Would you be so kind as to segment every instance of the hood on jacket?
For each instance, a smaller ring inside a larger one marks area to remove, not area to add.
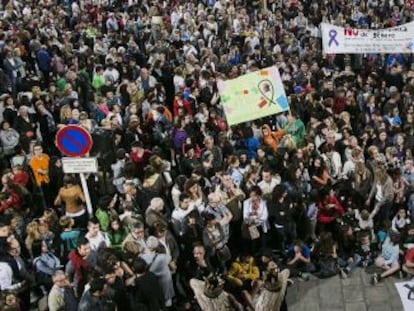
[[[270,126],[266,124],[265,123],[262,127],[262,131],[263,137],[268,136],[270,136],[272,132]],[[268,133],[266,135],[264,132],[265,128],[266,129]]]

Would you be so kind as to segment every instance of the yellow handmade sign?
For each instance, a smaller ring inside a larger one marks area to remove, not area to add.
[[[277,66],[274,66],[244,75],[235,79],[223,81],[218,81],[218,88],[221,100],[226,116],[228,124],[232,125],[261,118],[279,113],[284,112],[289,110],[289,105]]]

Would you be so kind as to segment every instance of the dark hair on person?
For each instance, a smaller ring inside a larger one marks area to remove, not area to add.
[[[277,202],[287,190],[286,186],[282,184],[278,184],[280,185],[276,185],[272,192],[272,198],[273,202]]]
[[[255,192],[253,193],[255,193],[259,196],[262,196],[262,191],[260,187],[256,185],[253,185],[250,189],[249,193]]]
[[[175,179],[175,183],[178,187],[178,188],[182,193],[184,190],[184,186],[187,179],[188,178],[184,175],[178,175]]]
[[[77,241],[77,246],[78,248],[84,245],[86,245],[90,243],[88,239],[84,236],[80,236]]]
[[[186,193],[181,193],[179,197],[179,202],[181,202],[185,200],[190,198],[190,196]]]
[[[31,249],[33,258],[35,258],[41,256],[42,252],[42,250],[43,240],[34,240],[32,244],[32,248]]]
[[[206,212],[208,213],[203,213],[203,216],[206,224],[209,221],[216,219],[216,216],[214,214],[210,213]]]
[[[74,179],[72,175],[66,175],[63,177],[63,181],[64,185],[74,184],[75,183]]]
[[[192,144],[186,144],[184,148],[185,153],[187,153],[189,150],[194,149],[194,145]]]
[[[334,248],[335,242],[333,236],[331,232],[322,232],[320,236],[320,240],[319,241],[315,247],[318,251],[319,255],[328,255],[332,254]]]
[[[115,271],[114,266],[110,264],[106,264],[102,266],[102,271],[104,275],[111,274],[113,274]]]
[[[42,146],[41,142],[36,142],[35,144],[34,142],[33,148],[39,147],[43,147]]]
[[[105,285],[105,280],[103,278],[99,277],[100,278],[93,278],[90,283],[90,287],[89,291],[92,293],[95,293],[99,291],[102,291]]]
[[[132,269],[134,273],[138,274],[142,274],[146,272],[148,266],[144,259],[143,259],[139,257],[135,259],[132,264]]]
[[[88,225],[91,224],[95,224],[93,225],[99,224],[99,220],[95,217],[92,218],[88,220]]]

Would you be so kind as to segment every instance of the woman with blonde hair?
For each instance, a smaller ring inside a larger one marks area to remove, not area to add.
[[[37,241],[42,240],[42,234],[40,233],[38,221],[32,221],[27,225],[26,229],[26,233],[27,235],[25,241],[25,245],[30,255],[32,256],[32,247],[34,242]]]
[[[70,107],[70,105],[66,104],[61,107],[60,114],[60,122],[61,124],[65,124],[71,119],[72,115],[72,111]]]
[[[373,197],[375,197],[375,209],[379,210],[378,214],[380,222],[384,220],[391,220],[392,204],[394,197],[394,191],[393,182],[391,178],[388,174],[385,168],[378,168],[375,172],[374,177],[374,181],[370,192],[367,200],[366,201],[366,205],[369,206]]]
[[[348,111],[344,111],[339,114],[339,118],[345,123],[342,127],[342,128],[345,127],[352,129],[351,120],[351,116],[349,112]]]
[[[79,122],[80,126],[81,126],[87,130],[88,130],[89,133],[93,133],[97,127],[97,124],[95,120],[94,119],[90,119],[87,112],[83,111],[79,113]]]
[[[365,163],[361,161],[355,162],[355,168],[353,174],[353,179],[354,191],[355,197],[359,206],[363,205],[365,199],[370,192],[373,180],[373,175],[370,170],[366,167]]]
[[[41,223],[45,223],[51,230],[53,233],[57,234],[59,231],[59,218],[55,210],[54,210],[50,208],[45,210],[40,220]]]

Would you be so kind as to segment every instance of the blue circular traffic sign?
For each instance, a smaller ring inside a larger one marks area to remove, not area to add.
[[[91,136],[88,131],[81,127],[76,125],[69,125],[62,128],[57,132],[56,139],[56,144],[59,150],[65,155],[73,157],[82,156],[88,153],[92,147],[92,140]]]

